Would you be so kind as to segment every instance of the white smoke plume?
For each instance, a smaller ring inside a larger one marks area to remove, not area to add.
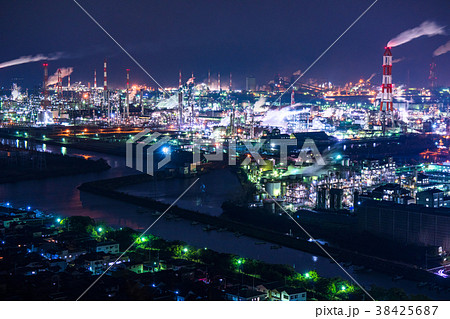
[[[392,64],[398,63],[404,60],[404,57],[403,57],[401,58],[400,58],[392,60]]]
[[[450,51],[450,41],[447,42],[447,43],[439,47],[434,51],[433,56],[439,56],[446,53]]]
[[[255,102],[253,110],[254,113],[260,113],[266,110],[266,107],[263,106],[265,106],[266,98],[261,96],[259,100]]]
[[[298,70],[292,74],[295,76],[300,76],[302,74],[301,70]]]
[[[70,67],[66,68],[60,68],[61,70],[61,77],[62,79],[70,75],[73,71],[73,67]],[[47,85],[48,86],[55,84],[58,82],[58,71],[54,74],[50,76],[49,76],[48,80]]]
[[[298,114],[307,112],[308,114],[310,109],[302,109],[298,110],[294,107],[302,105],[298,103],[291,106],[278,109],[274,110],[269,110],[265,115],[262,120],[261,125],[264,126],[277,127],[281,129],[286,130],[287,126],[287,120],[291,117]]]
[[[430,37],[436,35],[445,35],[445,27],[437,25],[435,22],[429,21],[425,21],[419,26],[415,28],[407,30],[401,33],[397,36],[388,42],[387,47],[395,47],[406,43],[414,39],[418,38],[422,36],[426,36]]]
[[[372,78],[376,75],[376,73],[372,73],[370,77],[365,81],[370,82]]]
[[[61,58],[63,57],[63,53],[61,52],[58,52],[48,55],[39,54],[34,56],[28,55],[30,56],[23,56],[19,58],[12,60],[6,62],[0,63],[0,69],[12,66],[28,63],[46,60],[48,61],[52,60],[56,60]]]

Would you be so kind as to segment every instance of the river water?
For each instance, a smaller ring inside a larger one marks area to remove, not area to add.
[[[143,213],[137,206],[79,191],[76,187],[84,182],[135,174],[135,170],[125,166],[125,158],[110,155],[84,151],[71,148],[40,144],[35,147],[43,151],[69,155],[89,157],[93,159],[104,158],[111,165],[111,169],[102,172],[60,177],[34,181],[27,181],[0,185],[0,202],[9,201],[14,207],[24,207],[28,206],[63,217],[76,215],[88,216],[118,227],[130,227],[136,229],[145,229],[157,218],[148,213]],[[268,263],[293,265],[300,273],[315,269],[321,276],[332,277],[338,276],[350,280],[342,270],[328,259],[288,248],[272,249],[270,243],[262,244],[257,240],[243,236],[237,238],[232,232],[203,231],[203,225],[192,225],[190,221],[161,218],[153,227],[150,232],[167,240],[181,240],[197,247],[204,247],[225,253],[231,253],[247,258],[254,258]],[[225,169],[203,175],[193,188],[179,201],[178,206],[217,216],[221,213],[220,205],[225,199],[239,195],[241,188],[237,179],[229,170]],[[399,287],[411,294],[424,294],[434,299],[449,300],[450,296],[446,291],[438,292],[425,287],[419,288],[416,283],[405,280],[393,281],[390,276],[375,272],[354,272],[352,266],[345,269],[367,289],[373,284],[386,288]],[[150,196],[168,203],[172,202],[192,183],[193,179],[176,179],[171,180],[145,183],[123,187],[122,191],[142,196]],[[2,143],[20,147],[28,148],[26,141],[10,139],[0,139]]]

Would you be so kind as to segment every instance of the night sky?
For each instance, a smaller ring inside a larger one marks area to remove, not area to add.
[[[180,68],[185,78],[193,71],[198,80],[206,79],[209,68],[214,79],[220,71],[223,83],[227,83],[229,72],[233,73],[234,88],[244,88],[246,75],[255,75],[258,84],[265,84],[277,74],[290,77],[296,70],[305,70],[374,0],[247,1],[195,1],[79,0],[80,4],[164,86],[176,86]],[[70,81],[92,81],[93,68],[97,68],[97,84],[102,86],[103,57],[108,57],[109,85],[121,87],[125,86],[125,68],[131,68],[131,83],[155,85],[73,1],[31,1],[2,1],[0,8],[0,63],[26,55],[49,54],[59,51],[64,52],[65,58],[49,62],[49,73],[53,74],[58,67],[75,67]],[[450,0],[380,0],[305,76],[327,80],[340,84],[368,77],[376,71],[375,81],[381,82],[381,64],[384,47],[389,40],[401,32],[429,20],[445,26],[449,35],[419,38],[392,50],[394,58],[405,58],[393,67],[393,77],[395,84],[406,83],[409,69],[411,86],[426,85],[432,53],[436,48],[450,40]],[[42,80],[42,61],[0,69],[0,87],[10,87],[15,78],[23,78],[20,82],[25,88],[39,85]],[[450,53],[436,58],[439,85],[450,85]]]

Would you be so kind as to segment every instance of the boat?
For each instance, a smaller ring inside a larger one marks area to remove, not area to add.
[[[156,211],[152,213],[152,216],[159,216],[163,213]]]
[[[266,242],[255,242],[255,245],[262,245],[266,244]]]
[[[191,225],[197,225],[200,223],[197,221],[193,221],[192,220]]]
[[[279,249],[283,247],[279,245],[273,245],[269,247],[271,248],[269,249]]]

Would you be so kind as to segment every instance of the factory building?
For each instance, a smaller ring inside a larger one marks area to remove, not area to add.
[[[429,208],[418,205],[404,205],[391,202],[366,199],[361,199],[356,211],[358,216],[359,230],[363,232],[367,232],[405,244],[411,244],[440,247],[446,251],[450,251],[450,234],[447,229],[450,229],[450,208]]]
[[[438,189],[434,188],[435,189],[431,189],[420,192],[417,193],[417,204],[422,205],[426,207],[438,208],[444,206],[444,192]]]

